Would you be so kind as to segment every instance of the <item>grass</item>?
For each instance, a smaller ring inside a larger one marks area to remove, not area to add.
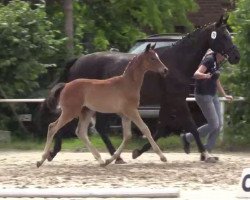
[[[31,140],[32,139],[27,140],[23,140],[13,138],[10,143],[0,143],[0,149],[3,150],[43,150],[45,144],[45,140],[41,141]],[[157,143],[162,150],[167,152],[172,151],[178,151],[183,152],[182,147],[179,136],[173,135],[174,136],[158,139]],[[249,151],[249,145],[244,145],[235,143],[230,145],[226,140],[222,142],[218,139],[217,145],[215,149],[219,151]],[[77,138],[73,138],[69,139],[63,139],[62,149],[68,151],[74,151],[85,148],[83,142]],[[137,148],[141,148],[148,140],[141,137],[136,137],[134,136],[129,142],[127,146],[125,147],[125,151],[129,151],[133,150]],[[92,143],[99,151],[103,151],[107,152],[106,146],[99,135],[90,135],[90,139]],[[117,148],[121,144],[122,140],[122,135],[114,135],[110,137],[113,144]],[[195,142],[193,142],[191,148],[193,152],[197,152],[197,148]]]
[[[45,144],[45,140],[41,141],[19,139],[18,139],[13,138],[11,142],[7,143],[0,143],[0,149],[5,150],[9,149],[18,150],[42,150]],[[176,149],[180,149],[180,144],[179,137],[175,136],[171,137],[161,139],[157,142],[161,149],[163,150]],[[82,141],[77,138],[71,138],[69,139],[65,139],[63,140],[62,149],[65,150],[73,151],[75,150],[84,148],[84,145]],[[133,137],[129,142],[125,149],[126,150],[132,150],[136,148],[141,147],[147,142],[147,139],[146,139],[139,137]],[[104,143],[99,135],[92,135],[91,134],[90,139],[92,143],[98,150],[103,151],[107,151]],[[115,135],[110,137],[112,143],[116,148],[121,144],[122,140],[122,136],[120,135]]]
[[[171,149],[180,149],[180,146],[179,137],[173,136],[175,137],[169,137],[168,139],[164,138],[160,139],[159,142],[157,142],[160,147],[164,150]],[[85,145],[83,145],[82,141],[76,138],[72,138],[74,139],[68,139],[64,140],[63,145],[63,149],[65,149],[72,150],[77,148],[81,148]],[[137,137],[136,139],[135,137],[131,139],[126,147],[126,150],[132,150],[139,147],[143,146],[147,141],[147,139]],[[101,138],[97,135],[93,136],[91,136],[90,139],[94,146],[100,150],[106,151],[106,147],[104,144],[104,143]],[[121,136],[112,136],[110,138],[112,142],[112,143],[116,148],[121,144],[122,140]]]

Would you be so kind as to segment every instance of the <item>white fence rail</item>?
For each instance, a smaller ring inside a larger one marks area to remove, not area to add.
[[[36,99],[0,99],[0,103],[29,103],[42,102],[46,99],[42,98],[38,98]],[[237,97],[232,101],[243,101],[246,99],[243,97]],[[195,98],[193,97],[188,97],[187,96],[186,101],[195,101]],[[225,97],[220,97],[220,101],[227,101]]]
[[[159,112],[160,106],[158,105],[154,105],[156,106],[143,106],[139,107],[139,111],[142,117],[145,118],[156,118],[159,116]],[[46,99],[42,98],[39,98],[35,99],[0,99],[0,103],[41,103]],[[221,107],[221,113],[222,119],[221,119],[224,126],[224,120],[225,106],[225,102],[229,101],[224,97],[220,97]],[[21,114],[20,116],[19,114],[19,119],[22,121],[32,121],[32,117],[31,114]],[[237,102],[241,101],[245,101],[245,98],[243,97],[235,97],[233,101]],[[186,98],[187,103],[188,102],[194,102],[195,100],[195,98],[193,97],[190,97]],[[223,138],[223,132],[222,130],[221,139]]]
[[[152,105],[150,106],[141,106],[139,107],[139,111],[142,117],[145,118],[155,118],[159,116],[159,112],[160,106],[158,105]],[[42,98],[39,98],[35,99],[0,99],[0,103],[41,103],[46,99]],[[225,97],[220,97],[221,105],[221,110],[222,116],[224,116],[225,106],[225,102],[228,101]],[[235,97],[233,101],[243,101],[246,99],[243,97]],[[188,102],[195,102],[195,98],[193,97],[189,97],[185,99]],[[22,121],[26,121],[28,120],[24,120]],[[223,121],[225,120],[223,119],[222,119]]]

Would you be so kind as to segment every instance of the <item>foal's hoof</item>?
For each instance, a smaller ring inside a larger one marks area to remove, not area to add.
[[[216,163],[218,161],[218,157],[209,157],[204,160],[206,163]]]
[[[108,160],[104,160],[106,161],[100,164],[101,167],[105,167],[112,162],[110,161],[107,159]]]
[[[42,162],[38,161],[37,161],[36,165],[38,169],[42,164]]]
[[[47,159],[50,163],[52,161],[54,157],[52,156],[52,152],[49,152],[48,157],[47,155]]]
[[[217,161],[219,161],[219,157],[215,156],[213,158]]]
[[[115,164],[126,164],[126,162],[121,158],[117,158],[115,162]]]
[[[141,155],[140,151],[137,149],[135,149],[132,153],[132,158],[135,159]]]
[[[164,156],[159,159],[163,162],[167,162],[167,160],[165,156]]]
[[[105,167],[106,165],[106,161],[105,163],[104,161],[100,163],[101,168],[102,167]]]

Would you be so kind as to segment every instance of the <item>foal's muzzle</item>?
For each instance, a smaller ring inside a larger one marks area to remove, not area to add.
[[[169,69],[168,71],[168,68],[164,67],[162,71],[161,70],[161,75],[164,77],[166,77],[168,73]]]

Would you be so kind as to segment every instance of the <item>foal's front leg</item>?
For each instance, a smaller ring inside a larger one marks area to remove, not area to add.
[[[135,123],[140,130],[147,138],[153,149],[159,156],[161,160],[161,161],[166,162],[167,160],[165,156],[163,154],[159,147],[153,139],[150,131],[146,124],[145,124],[140,116],[140,115],[137,109],[129,112],[127,112],[127,114],[131,120]]]
[[[123,136],[123,140],[120,146],[119,147],[110,159],[108,159],[105,161],[105,165],[108,165],[109,164],[120,156],[121,153],[127,143],[129,139],[131,139],[132,136],[131,131],[131,119],[130,121],[127,117],[123,116],[122,117]]]
[[[56,121],[51,123],[48,127],[47,138],[46,142],[42,156],[42,159],[36,163],[37,167],[40,167],[43,163],[49,156],[49,149],[51,144],[53,140],[54,135],[55,135],[58,130],[57,128],[58,120]]]

